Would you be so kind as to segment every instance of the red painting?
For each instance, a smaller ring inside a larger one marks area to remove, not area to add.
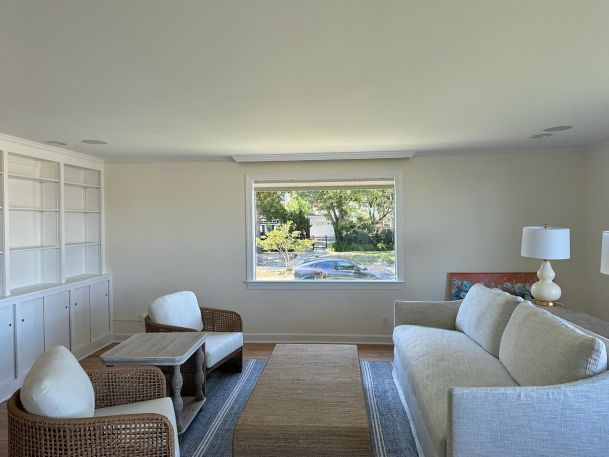
[[[497,288],[530,301],[532,298],[530,289],[532,284],[539,281],[535,272],[515,272],[493,273],[464,273],[452,272],[448,274],[449,290],[450,300],[458,300],[463,299],[471,286],[477,283],[481,283],[487,287],[492,288]]]

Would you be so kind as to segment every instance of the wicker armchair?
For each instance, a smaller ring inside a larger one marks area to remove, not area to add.
[[[159,414],[131,414],[114,416],[67,419],[56,419],[30,414],[23,407],[20,400],[20,389],[9,400],[7,406],[9,455],[13,457],[66,457],[70,456],[131,457],[174,457],[174,431],[168,418]],[[159,369],[154,367],[116,367],[86,370],[94,387],[96,408],[101,408],[166,397],[165,377]]]
[[[214,332],[242,332],[243,327],[241,315],[234,311],[211,308],[200,307],[201,315],[205,327],[203,331]],[[241,347],[210,367],[204,367],[205,377],[215,370],[221,367],[227,369],[238,372],[242,372],[243,360],[243,352]],[[186,395],[194,395],[194,387],[195,359],[194,356],[181,366],[181,370],[184,381],[182,389],[182,393]],[[192,332],[197,330],[188,328],[154,323],[148,314],[145,318],[145,328],[147,333],[168,332]]]

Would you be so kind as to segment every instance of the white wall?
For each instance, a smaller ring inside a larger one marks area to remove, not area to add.
[[[446,294],[446,273],[452,271],[536,271],[539,261],[520,257],[521,226],[548,223],[572,228],[572,260],[554,263],[558,282],[564,288],[563,301],[573,308],[587,311],[587,301],[581,292],[587,265],[585,187],[586,156],[577,151],[561,150],[456,156],[416,157],[411,160],[289,163],[276,164],[184,163],[106,164],[107,245],[109,270],[115,274],[115,317],[117,333],[129,333],[140,329],[138,320],[152,299],[162,294],[183,289],[193,289],[203,305],[235,309],[243,315],[248,340],[284,340],[387,341],[392,328],[380,326],[383,315],[391,318],[394,299],[443,299]],[[246,172],[281,171],[359,170],[363,168],[384,170],[399,168],[404,172],[404,239],[407,255],[403,260],[407,286],[402,290],[347,290],[318,291],[247,290],[245,284],[245,214],[244,177]]]
[[[609,143],[594,148],[587,153],[587,169],[586,178],[587,200],[588,248],[588,270],[589,308],[591,313],[609,321],[609,276],[600,274],[600,261],[602,232],[609,230]]]

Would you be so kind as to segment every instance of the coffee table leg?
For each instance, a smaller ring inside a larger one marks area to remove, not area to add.
[[[195,394],[195,399],[200,401],[205,399],[205,392],[204,388],[205,382],[205,377],[203,365],[204,361],[204,354],[203,349],[201,346],[195,353],[195,360],[196,370],[194,374]]]
[[[172,394],[172,399],[175,413],[176,417],[176,423],[178,432],[182,432],[182,422],[181,420],[183,407],[183,403],[181,395],[181,389],[183,384],[183,380],[180,369],[180,365],[175,365],[173,368],[173,373],[171,378]]]

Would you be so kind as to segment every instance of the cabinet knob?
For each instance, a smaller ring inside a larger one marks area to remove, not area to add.
[[[78,302],[77,304],[75,301],[74,306],[78,306]]]
[[[20,320],[23,322],[26,320],[23,318]]]
[[[68,309],[68,306],[66,304],[65,309]]]
[[[12,327],[12,323],[9,323],[9,327]]]

